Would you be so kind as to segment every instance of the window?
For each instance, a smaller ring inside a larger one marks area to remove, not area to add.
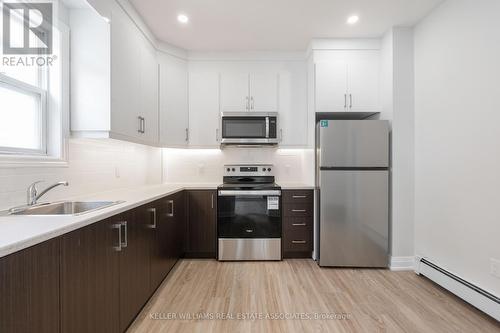
[[[0,123],[0,153],[23,153],[46,154],[46,91],[26,83],[8,77],[4,75],[0,74],[0,110],[2,110],[2,120]]]
[[[21,55],[0,54],[0,167],[35,166],[66,166],[67,149],[69,105],[69,27],[56,18],[52,28],[53,44],[53,50],[51,55],[33,54]],[[22,47],[24,40],[24,33],[22,23],[22,14],[10,12],[10,45],[14,47]],[[30,47],[40,47],[42,42],[30,35]],[[38,62],[41,58],[45,59],[41,66]],[[0,45],[2,42],[2,34],[0,30]],[[33,20],[41,20],[34,15]],[[48,61],[49,56],[53,61]]]

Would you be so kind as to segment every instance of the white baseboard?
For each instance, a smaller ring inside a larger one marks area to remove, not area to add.
[[[390,261],[390,270],[393,271],[414,271],[415,269],[415,256],[397,257],[391,256]]]
[[[500,303],[497,296],[491,294],[478,289],[478,287],[473,285],[450,272],[449,272],[433,263],[430,265],[419,261],[417,264],[417,273],[423,275],[464,300],[465,301],[494,318],[500,321]]]

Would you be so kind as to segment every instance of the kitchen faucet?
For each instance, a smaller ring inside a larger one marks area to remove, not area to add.
[[[48,187],[40,193],[38,195],[38,191],[35,185],[44,181],[37,181],[30,185],[27,190],[27,205],[30,206],[35,205],[40,198],[48,192],[54,188],[63,185],[63,186],[67,186],[70,184],[66,181],[62,181],[54,184]]]

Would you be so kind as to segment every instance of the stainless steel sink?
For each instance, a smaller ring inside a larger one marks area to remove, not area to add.
[[[80,215],[109,207],[124,202],[122,201],[97,201],[93,202],[71,201],[64,201],[60,202],[40,204],[32,206],[28,206],[12,209],[6,212],[6,215]]]

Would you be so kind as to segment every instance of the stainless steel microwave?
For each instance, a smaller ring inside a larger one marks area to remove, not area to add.
[[[274,145],[278,144],[278,112],[228,112],[221,115],[221,143],[224,145],[232,144],[237,145]]]

